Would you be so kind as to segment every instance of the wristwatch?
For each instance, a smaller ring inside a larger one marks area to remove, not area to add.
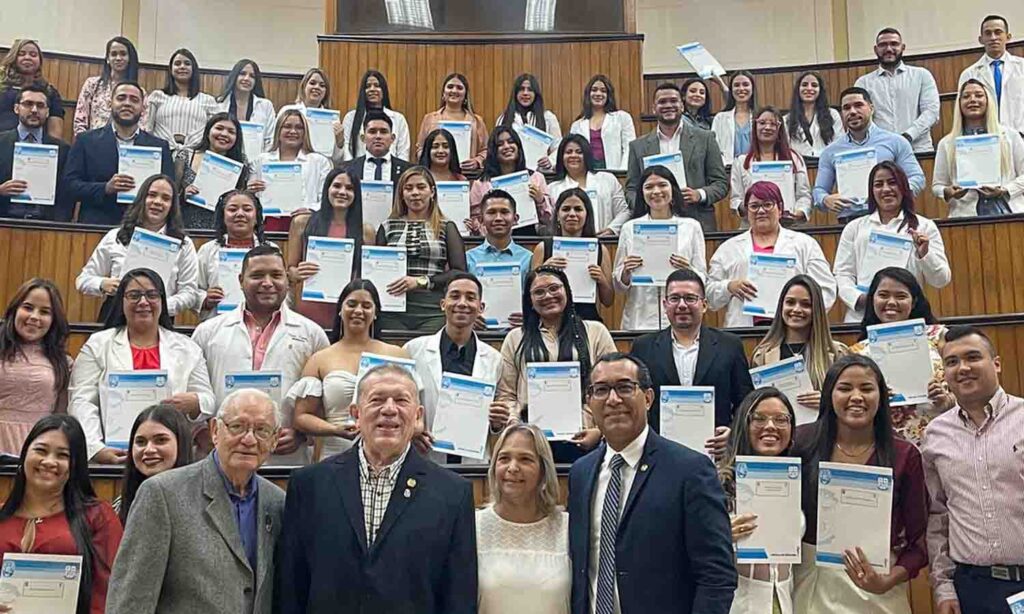
[[[429,277],[425,275],[416,278],[417,287],[420,289],[425,289],[425,290],[429,289],[430,283]]]

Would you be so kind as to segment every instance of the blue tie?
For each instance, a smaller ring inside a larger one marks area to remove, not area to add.
[[[621,469],[625,462],[621,455],[615,454],[610,461],[611,475],[605,497],[602,511],[599,559],[595,603],[595,614],[613,614],[616,588],[615,581],[616,572],[615,565],[615,545],[619,521],[621,482]]]
[[[1002,81],[1002,68],[1003,60],[994,60],[991,64],[993,72],[993,76],[995,85],[995,90],[997,101],[997,105],[1001,103]]]

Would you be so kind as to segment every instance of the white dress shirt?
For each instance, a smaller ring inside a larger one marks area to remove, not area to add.
[[[326,177],[332,169],[332,163],[327,157],[318,153],[307,153],[299,152],[295,161],[300,162],[302,166],[303,189],[302,194],[302,207],[314,211],[319,210],[323,187]],[[280,162],[280,150],[275,150],[262,153],[254,165],[257,178],[262,178],[262,164],[266,162]]]
[[[591,200],[594,212],[595,231],[600,232],[609,228],[617,234],[628,219],[631,213],[621,184],[615,176],[607,172],[587,172],[585,192],[586,191]],[[548,184],[549,195],[552,202],[556,202],[562,192],[574,188],[581,186],[567,174],[565,178]]]
[[[636,139],[633,117],[627,111],[619,110],[606,114],[600,130],[605,158],[605,167],[610,170],[625,170],[627,166],[629,143]],[[570,134],[580,134],[590,143],[590,119],[585,117],[574,121],[570,128]]]
[[[410,160],[410,132],[406,118],[401,113],[385,107],[383,111],[393,122],[392,131],[395,137],[390,149],[390,154],[405,160]],[[356,141],[356,155],[353,156],[349,147],[349,140],[356,111],[352,109],[345,114],[341,122],[345,143],[340,149],[340,160],[346,162],[366,153],[365,144],[361,138],[364,134],[364,128],[360,127]]]
[[[1002,138],[1006,141],[1001,149],[1008,159],[1001,161],[1001,186],[1009,193],[1008,204],[1012,213],[1024,213],[1024,140],[1018,132],[1001,127]],[[940,141],[937,148],[933,173],[932,192],[938,198],[943,200],[945,188],[957,184],[955,157],[955,135],[946,135]],[[979,197],[977,190],[969,189],[962,198],[949,200],[948,204],[949,208],[948,217],[977,217],[977,205]]]
[[[589,556],[589,570],[590,612],[594,613],[596,605],[596,595],[601,538],[601,521],[605,497],[611,477],[610,461],[617,454],[621,455],[625,463],[620,467],[621,485],[619,503],[621,512],[625,507],[644,449],[650,428],[646,425],[641,434],[618,453],[608,445],[600,467],[591,505],[591,528]],[[613,613],[617,614],[621,612],[616,578]]]
[[[809,143],[804,136],[802,129],[798,128],[796,137],[789,137],[790,148],[805,158],[812,157],[817,158],[828,145],[839,138],[845,133],[840,113],[835,108],[829,108],[834,131],[832,141],[823,142],[816,114],[809,125],[809,131],[813,143]],[[783,125],[780,129],[788,131],[788,113]]]
[[[1002,57],[1002,83],[1001,98],[999,104],[999,120],[1002,125],[1024,133],[1024,59],[1005,51]],[[976,79],[984,83],[995,92],[993,69],[991,65],[994,60],[985,54],[977,62],[967,68],[961,73],[958,84],[958,90],[969,79]]]
[[[699,335],[688,348],[679,343],[673,334],[672,339],[672,349],[674,362],[681,386],[692,386],[694,378],[696,365],[699,351]]]
[[[376,166],[371,155],[367,152],[364,163],[362,181],[368,181],[375,180]],[[389,150],[382,158],[384,163],[381,166],[381,181],[391,181],[392,154]]]
[[[682,130],[682,124],[681,122],[671,136],[666,136],[661,129],[660,124],[656,125],[655,129],[659,140],[659,150],[660,154],[666,154],[680,152],[680,134]]]
[[[931,128],[939,119],[940,104],[938,90],[933,75],[925,68],[907,65],[901,62],[892,73],[881,67],[858,78],[855,85],[863,88],[870,93],[875,111],[873,117],[875,124],[889,131],[910,136],[914,152],[932,152]]]

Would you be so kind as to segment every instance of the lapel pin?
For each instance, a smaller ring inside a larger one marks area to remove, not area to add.
[[[403,494],[405,498],[410,498],[411,496],[411,492],[409,489],[405,489]]]
[[[417,482],[415,478],[409,478],[407,481],[407,485],[409,488],[413,488],[417,486]]]
[[[640,468],[641,473],[642,472],[646,472],[648,469],[648,465],[646,464],[642,464]]]

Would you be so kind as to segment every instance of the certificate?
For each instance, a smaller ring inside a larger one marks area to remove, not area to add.
[[[675,221],[664,222],[658,221],[635,221],[633,225],[633,247],[631,255],[641,255],[644,263],[632,273],[632,285],[639,286],[655,286],[664,287],[667,282],[667,278],[675,269],[670,262],[670,256],[678,250],[678,227]]]
[[[25,554],[13,552],[3,553],[2,571],[0,571],[0,594],[14,598],[6,602],[19,614],[75,614],[76,610],[83,562],[83,556],[77,555]]]
[[[874,148],[863,148],[835,154],[833,158],[838,192],[842,197],[853,200],[857,206],[849,208],[851,210],[865,208],[869,189],[868,183],[870,172],[876,163],[876,153]]]
[[[677,46],[677,51],[686,59],[702,79],[707,79],[713,76],[724,76],[726,72],[723,66],[698,42],[694,42]]]
[[[456,161],[460,164],[470,159],[472,147],[471,145],[473,124],[469,121],[453,121],[446,120],[438,122],[438,128],[448,131],[452,136],[455,142],[456,151],[452,154],[456,156]]]
[[[568,262],[565,272],[570,284],[574,302],[581,303],[596,303],[597,295],[597,287],[596,280],[592,279],[588,270],[589,265],[597,265],[599,245],[597,238],[583,238],[553,237],[552,242],[552,257],[564,257]]]
[[[360,357],[359,367],[357,373],[357,380],[360,380],[368,371],[374,367],[386,364],[392,364],[400,366],[406,369],[412,375],[416,376],[416,360],[397,357],[381,355],[367,352],[363,352]]]
[[[1010,608],[1011,614],[1024,614],[1024,590],[1007,598],[1006,600]]]
[[[859,546],[872,566],[879,573],[886,574],[890,572],[891,556],[890,541],[893,475],[892,468],[828,462],[819,462],[816,566],[844,569],[843,554],[845,550],[855,551]]]
[[[518,125],[516,129],[521,139],[523,146],[525,162],[527,167],[532,170],[536,170],[538,160],[547,157],[552,145],[557,139],[552,135],[533,126],[527,125]]]
[[[218,314],[230,311],[242,304],[244,298],[239,279],[244,258],[249,250],[244,248],[231,248],[221,247],[219,250],[217,266],[217,285],[224,291],[224,297],[218,304],[216,310]]]
[[[470,218],[470,187],[468,181],[436,181],[438,206],[445,217],[454,222],[462,236],[469,236],[470,232],[465,225],[465,220]]]
[[[433,420],[432,433],[435,439],[433,446],[435,451],[481,460],[485,459],[489,420],[489,407],[493,400],[495,391],[494,383],[461,375],[446,372],[442,374],[436,413]]]
[[[127,248],[121,271],[122,277],[130,271],[137,268],[148,268],[159,274],[165,286],[169,288],[182,240],[150,231],[136,226]]]
[[[714,387],[706,386],[661,386],[659,391],[660,399],[660,435],[706,455],[706,441],[714,436],[715,424],[715,394]]]
[[[756,514],[757,529],[739,541],[736,548],[738,563],[780,563],[797,564],[801,562],[802,515],[801,508],[801,459],[792,457],[737,456],[735,460],[736,514]]]
[[[783,286],[796,274],[796,257],[788,255],[760,254],[755,253],[750,256],[748,267],[748,280],[756,287],[757,295],[753,300],[743,302],[742,314],[760,317],[773,318]]]
[[[666,167],[673,174],[680,189],[687,187],[687,182],[685,168],[683,158],[681,152],[675,152],[675,153],[652,155],[643,158],[643,165],[644,169],[658,165]]]
[[[881,269],[894,265],[906,269],[915,246],[911,236],[878,230],[872,230],[869,236],[868,246],[858,268],[856,287],[861,292],[866,294],[875,275]]]
[[[362,245],[361,264],[362,278],[372,282],[377,289],[380,297],[382,311],[404,313],[406,308],[406,294],[394,296],[388,293],[386,289],[389,284],[407,275],[407,261],[405,247],[370,246]]]
[[[361,188],[363,219],[364,223],[370,225],[375,232],[391,213],[393,205],[394,185],[389,181],[366,180],[361,182]]]
[[[923,319],[918,319],[868,326],[867,330],[870,355],[879,366],[892,393],[889,401],[892,406],[910,405],[929,402],[927,391],[928,385],[933,376],[929,342],[926,332],[927,325]]]
[[[100,402],[103,421],[104,440],[105,446],[126,451],[130,446],[129,437],[134,420],[143,410],[167,398],[170,394],[166,370],[138,370],[134,371],[112,371],[107,373],[106,381],[100,385]]]
[[[263,125],[255,122],[243,121],[239,121],[242,132],[244,150],[247,160],[251,162],[255,160],[264,151],[265,137],[265,129]]]
[[[9,202],[39,205],[55,205],[58,158],[58,145],[53,145],[16,142],[14,148],[11,179],[24,181],[28,184],[26,190],[22,194],[12,196]]]
[[[211,211],[215,211],[217,202],[221,195],[236,188],[245,164],[207,150],[203,155],[199,170],[192,185],[199,189],[198,193],[187,198],[187,202],[204,208]]]
[[[519,221],[514,228],[536,225],[539,220],[537,215],[536,204],[529,192],[530,172],[525,170],[497,177],[491,179],[491,189],[503,189],[512,196],[515,202],[516,210],[519,216]]]
[[[792,161],[763,162],[759,161],[751,161],[751,176],[753,182],[764,181],[772,183],[778,187],[783,197],[784,207],[785,212],[795,212],[795,185]]]
[[[336,304],[342,290],[352,278],[355,240],[351,239],[339,239],[323,237],[308,237],[306,253],[306,261],[319,264],[319,271],[304,282],[301,295],[302,300]]]
[[[526,365],[528,389],[528,413],[530,422],[536,425],[550,440],[569,440],[581,429],[582,394],[581,390],[580,363],[574,362],[531,362]]]
[[[282,399],[281,389],[283,377],[281,371],[230,371],[225,374],[224,389],[226,395],[241,389],[254,389],[264,392],[273,399],[276,403],[280,404]]]
[[[118,192],[116,199],[118,204],[131,204],[135,199],[137,190],[146,179],[154,175],[162,174],[162,148],[130,145],[119,146],[119,155],[118,174],[131,176],[135,183],[135,187],[132,191]]]
[[[797,402],[798,395],[815,391],[806,368],[804,356],[793,356],[772,364],[755,368],[750,370],[750,375],[755,388],[774,387],[784,394],[788,399],[793,408],[797,421],[797,425],[813,422],[818,419],[818,412],[804,407]]]
[[[309,128],[311,145],[315,151],[326,156],[330,159],[333,153],[336,142],[333,125],[340,121],[340,111],[335,110],[306,107],[305,114]]]
[[[975,188],[985,186],[1000,186],[1002,182],[1000,165],[1001,161],[1001,144],[999,135],[993,134],[981,134],[957,137],[955,143],[956,184],[964,188]]]
[[[260,196],[265,216],[290,216],[293,211],[303,206],[303,166],[301,162],[263,162],[260,169],[260,176],[266,187]]]
[[[475,273],[483,288],[483,301],[485,305],[484,320],[488,328],[510,328],[509,318],[511,314],[522,312],[521,294],[522,288],[522,275],[520,263],[478,263],[475,268]]]

